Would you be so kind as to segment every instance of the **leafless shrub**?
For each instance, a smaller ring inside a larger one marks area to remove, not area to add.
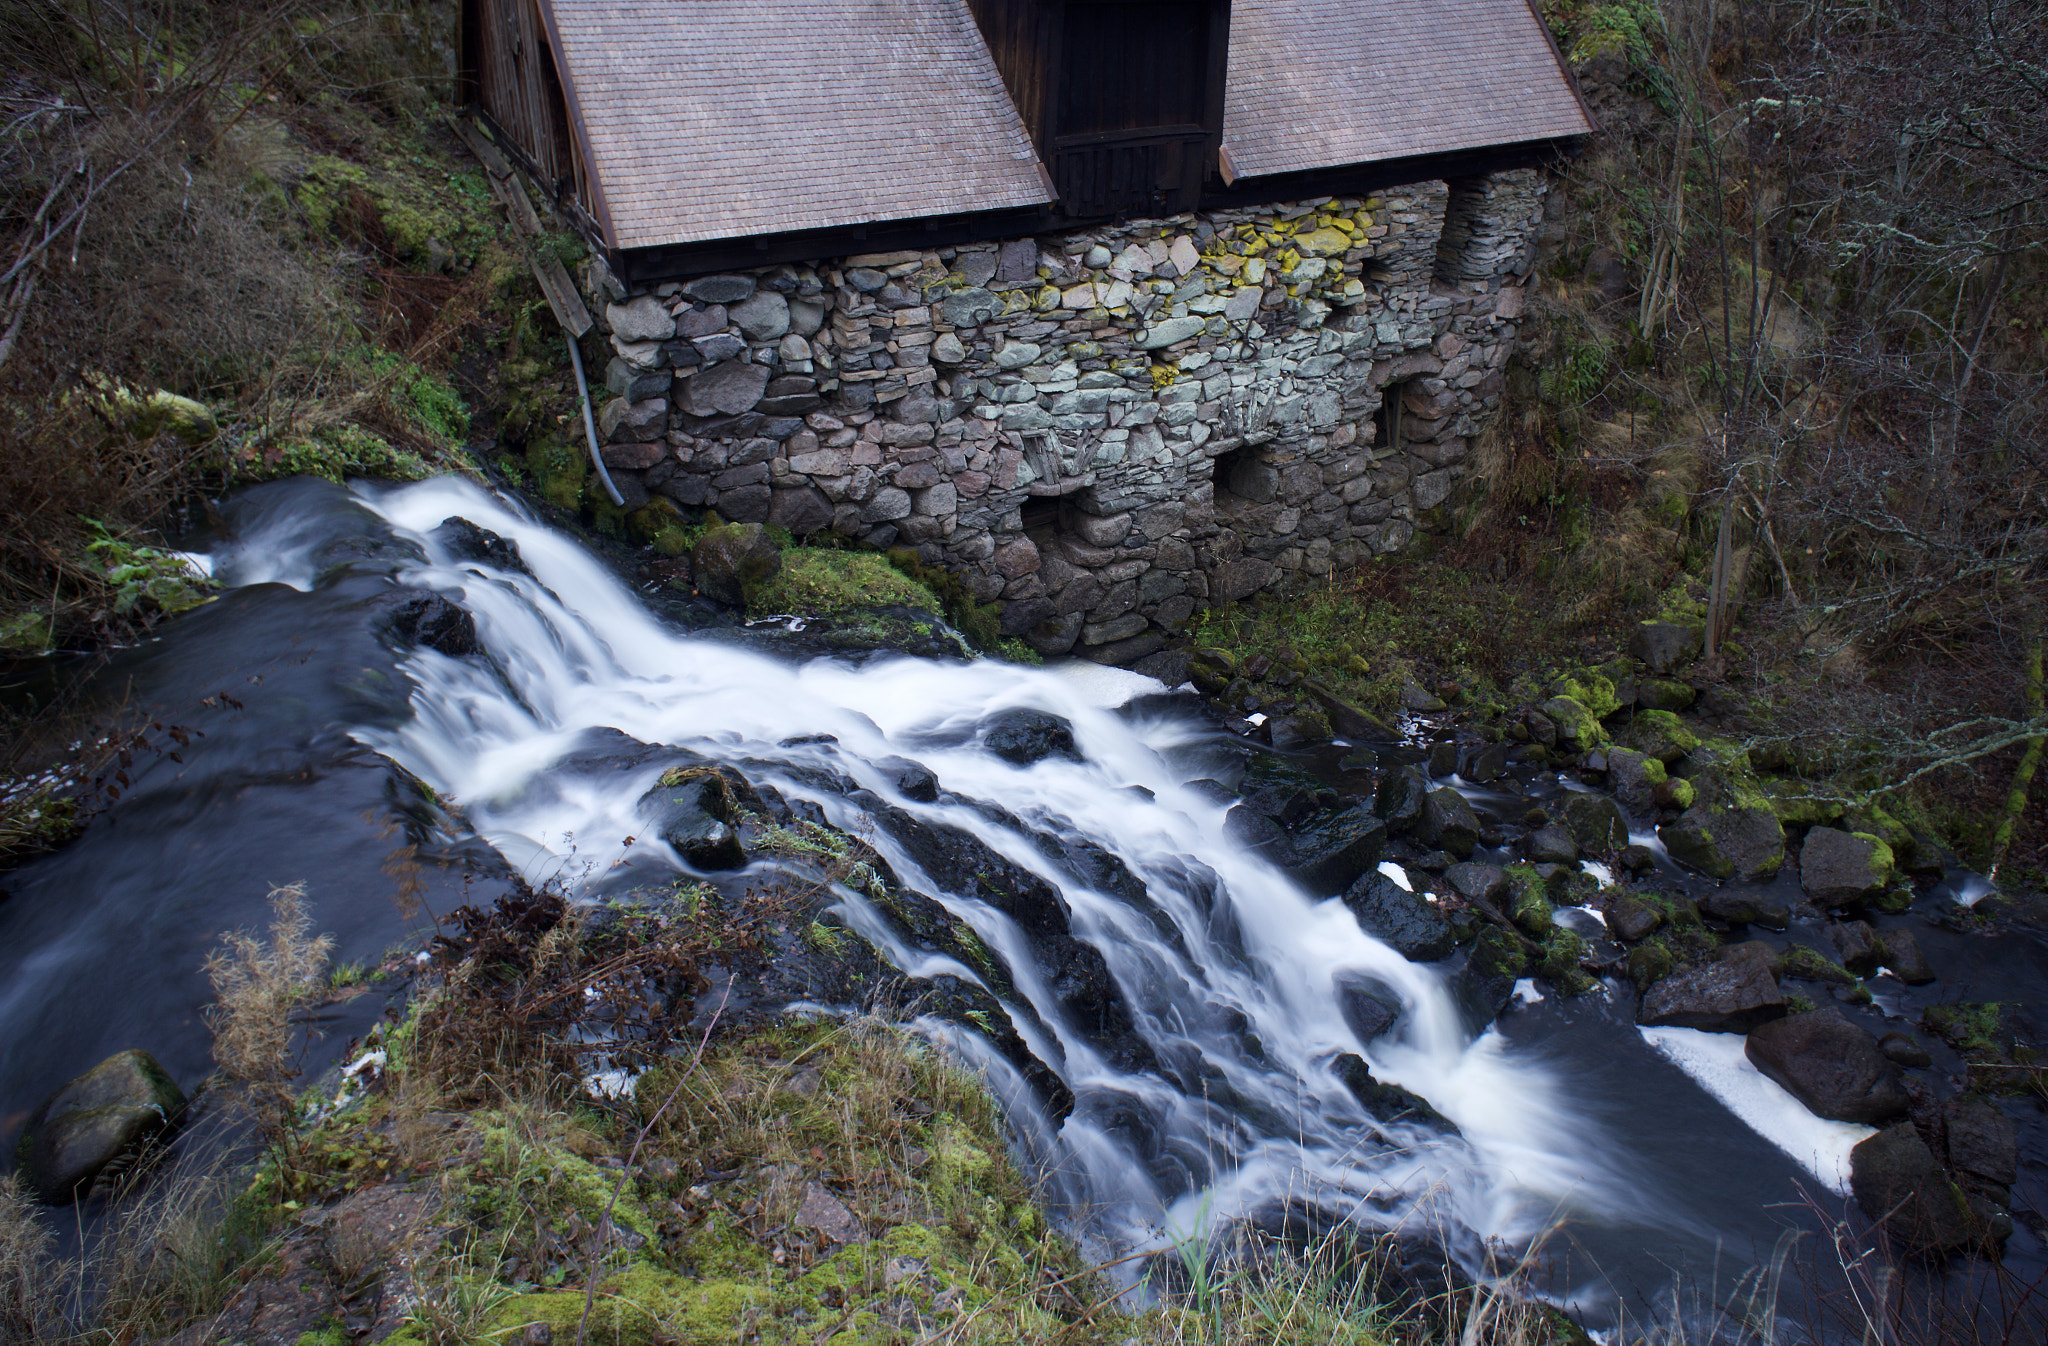
[[[206,1018],[214,1035],[214,1057],[228,1078],[242,1087],[246,1101],[266,1136],[275,1145],[289,1136],[297,1104],[289,1084],[297,1072],[292,1046],[295,1033],[291,1013],[317,993],[333,940],[325,935],[315,937],[304,884],[275,887],[270,894],[273,917],[268,940],[247,932],[224,932],[223,947],[210,954],[204,967],[217,997]]]

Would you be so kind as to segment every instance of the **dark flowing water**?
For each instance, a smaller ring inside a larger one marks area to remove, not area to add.
[[[424,929],[419,911],[492,896],[508,870],[594,897],[623,880],[685,869],[638,811],[663,762],[598,772],[565,768],[603,734],[745,763],[748,777],[871,837],[899,877],[967,922],[1010,971],[1013,1025],[1075,1098],[1071,1114],[1049,1115],[1011,1062],[956,1024],[921,1026],[986,1071],[1053,1194],[1107,1248],[1157,1248],[1215,1226],[1288,1208],[1429,1237],[1475,1274],[1547,1232],[1541,1283],[1595,1325],[1644,1311],[1679,1276],[1710,1302],[1794,1231],[1844,1207],[1847,1149],[1868,1130],[1815,1119],[1742,1060],[1740,1037],[1635,1028],[1633,991],[1617,983],[1572,1001],[1526,988],[1492,1025],[1472,1033],[1437,966],[1411,964],[1363,931],[1340,900],[1316,900],[1226,838],[1216,781],[1241,775],[1245,748],[1193,700],[1116,670],[875,658],[791,660],[667,623],[582,546],[471,483],[444,480],[393,489],[294,482],[254,489],[229,502],[206,554],[227,593],[118,660],[101,685],[202,736],[180,755],[140,761],[134,789],[71,847],[10,876],[0,911],[0,1116],[9,1131],[48,1090],[110,1052],[140,1045],[189,1083],[208,1070],[201,960],[222,929],[259,927],[271,885],[305,881],[339,960],[373,959]],[[1119,1055],[1071,1021],[1014,919],[931,879],[897,838],[820,780],[849,779],[908,816],[956,828],[1061,891],[1075,935],[1101,951],[1144,1050]],[[2048,962],[2038,942],[1955,936],[1915,921],[1943,982],[1913,991],[1886,980],[1882,1012],[1911,1020],[1930,1000],[2038,1000]],[[451,597],[475,617],[483,653],[459,658],[394,643],[387,614],[421,589]],[[1014,707],[1068,719],[1083,757],[1016,767],[982,748],[975,726]],[[1331,1069],[1347,1051],[1430,1102],[1455,1128],[1373,1120]],[[842,914],[910,975],[981,980],[971,968],[908,943],[861,893],[840,890]],[[1079,882],[1018,827],[1108,851],[1143,884],[1143,902]],[[1400,1003],[1397,1030],[1363,1044],[1339,1010],[1339,986],[1365,975]],[[1484,817],[1509,819],[1573,786],[1526,769],[1509,781],[1464,789]],[[458,515],[517,543],[524,568],[451,556],[433,530]],[[395,762],[462,810],[471,834],[433,837],[412,822]],[[2039,1267],[2044,1156],[2028,1150],[2011,1264]],[[930,803],[903,797],[883,760],[901,755],[930,767],[946,792]],[[368,997],[330,1024],[329,1052],[376,1013]],[[1565,914],[1597,939],[1597,913]]]

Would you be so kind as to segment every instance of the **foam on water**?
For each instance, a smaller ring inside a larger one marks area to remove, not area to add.
[[[1842,1195],[1849,1191],[1849,1154],[1857,1143],[1875,1133],[1874,1128],[1816,1117],[1785,1089],[1762,1074],[1746,1056],[1743,1035],[1678,1028],[1640,1028],[1643,1038],[1661,1055],[1672,1061],[1756,1132],[1809,1171],[1835,1194]]]
[[[684,870],[638,807],[662,766],[577,768],[599,730],[744,764],[750,778],[815,805],[839,826],[863,828],[902,880],[942,903],[1010,967],[1018,1001],[1004,1005],[1023,1040],[1076,1094],[1074,1112],[1055,1121],[1010,1062],[960,1025],[921,1020],[921,1031],[985,1069],[1031,1155],[1113,1243],[1132,1248],[1287,1202],[1308,1202],[1375,1227],[1430,1230],[1474,1270],[1487,1240],[1525,1241],[1560,1214],[1578,1213],[1608,1225],[1656,1225],[1655,1199],[1615,1172],[1601,1127],[1573,1105],[1554,1068],[1491,1031],[1473,1039],[1438,970],[1413,964],[1361,929],[1342,902],[1316,901],[1224,835],[1227,806],[1192,788],[1177,761],[1214,740],[1214,728],[1180,713],[1117,714],[1158,682],[1086,663],[1047,668],[883,657],[786,662],[722,639],[676,632],[578,544],[468,481],[443,479],[395,489],[359,487],[356,498],[426,559],[401,566],[400,582],[455,595],[474,617],[486,657],[454,659],[424,648],[411,656],[412,720],[354,732],[459,805],[479,834],[531,879],[582,892],[620,869]],[[1118,1070],[1062,1013],[1020,929],[1002,913],[933,885],[903,848],[850,801],[816,786],[824,767],[922,819],[955,827],[1062,890],[1076,936],[1099,948],[1152,1054],[1192,1072]],[[950,796],[995,803],[1033,830],[1106,848],[1128,867],[1180,938],[1170,943],[1127,899],[1090,889],[1050,862],[1033,839]],[[1085,761],[1049,759],[1019,768],[981,749],[973,729],[993,713],[1017,707],[1068,719]],[[1362,1053],[1376,1076],[1414,1090],[1458,1128],[1375,1123],[1330,1067],[1343,1052]],[[214,563],[227,582],[312,583],[314,546],[278,531],[222,548]],[[839,890],[844,918],[909,975],[977,978],[971,968],[909,944],[861,893]],[[449,556],[430,535],[458,515],[516,542],[531,576]],[[1401,1004],[1397,1029],[1361,1044],[1339,1009],[1340,984],[1364,975]],[[895,755],[920,760],[949,792],[934,804],[905,800],[877,761]],[[1151,1143],[1142,1154],[1102,1100],[1143,1110]],[[1380,871],[1407,888],[1406,872],[1385,864]]]

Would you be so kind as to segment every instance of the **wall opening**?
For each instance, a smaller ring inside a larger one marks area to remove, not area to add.
[[[1444,217],[1435,258],[1433,278],[1437,284],[1455,288],[1471,282],[1484,282],[1490,278],[1489,260],[1481,244],[1482,223],[1481,216],[1488,198],[1488,180],[1483,176],[1449,180]]]
[[[1277,494],[1278,471],[1260,458],[1254,446],[1246,445],[1220,455],[1215,459],[1212,477],[1214,504],[1217,509],[1227,511],[1271,502]]]
[[[1061,498],[1057,496],[1028,497],[1020,507],[1021,531],[1037,546],[1042,549],[1052,542],[1059,531],[1059,522]]]
[[[1374,433],[1373,446],[1376,450],[1397,449],[1403,447],[1403,398],[1411,385],[1404,382],[1385,385],[1382,389],[1382,400],[1379,409],[1374,414]]]

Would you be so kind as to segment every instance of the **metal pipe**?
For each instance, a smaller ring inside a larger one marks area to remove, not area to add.
[[[584,368],[576,338],[572,335],[565,334],[571,356],[581,400],[581,408],[591,460],[606,491],[615,505],[623,506],[623,497],[611,480],[602,458],[591,408],[591,399]]]

